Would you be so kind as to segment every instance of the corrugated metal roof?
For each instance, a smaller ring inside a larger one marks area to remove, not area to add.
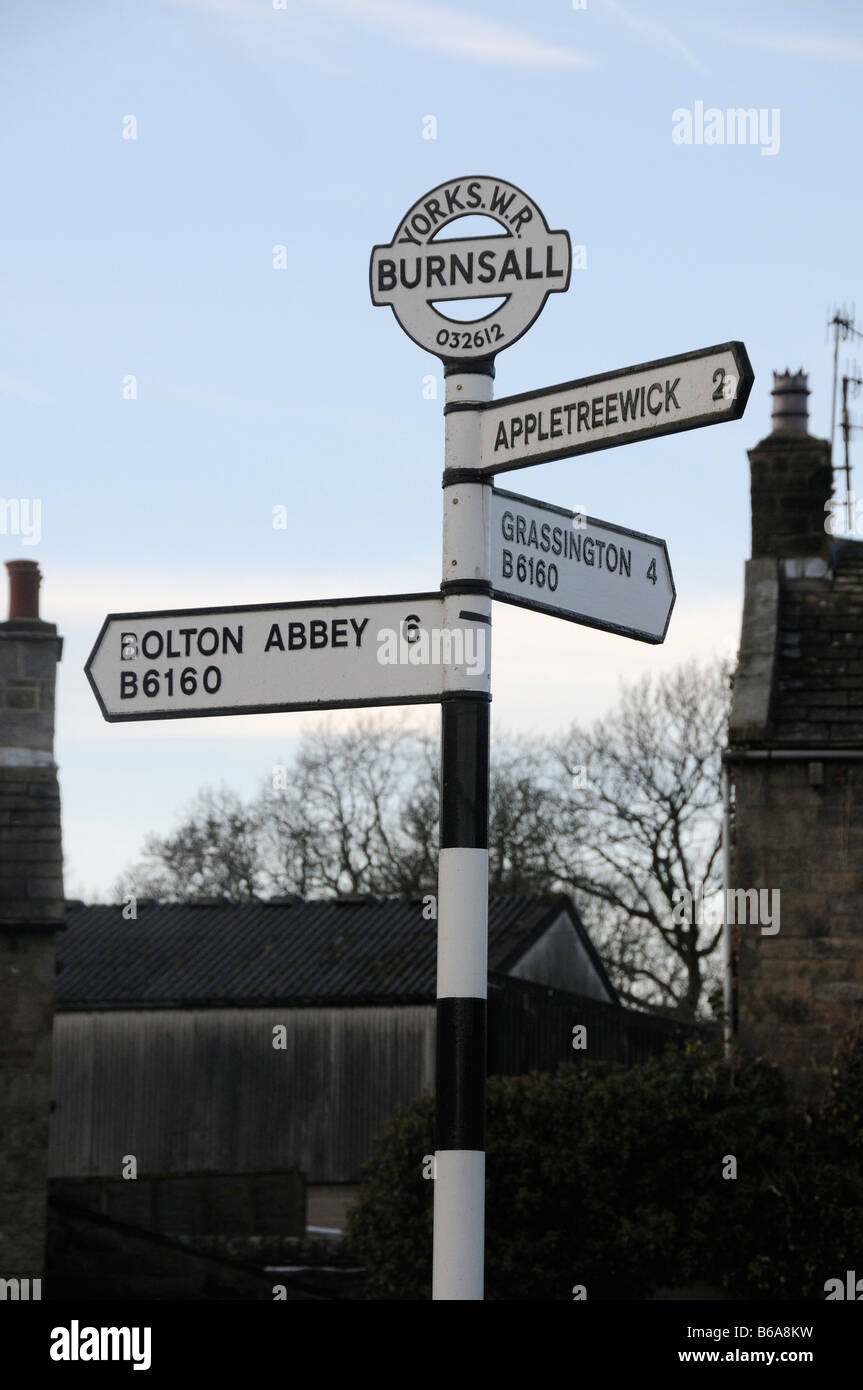
[[[229,904],[138,904],[137,920],[124,920],[120,906],[69,905],[66,929],[58,936],[57,1008],[153,1007],[185,1003],[203,1004],[405,1002],[434,1000],[436,965],[436,924],[423,918],[421,901],[378,900]],[[563,910],[570,909],[577,933],[588,940],[568,899],[524,895],[491,897],[489,912],[489,968],[509,971]]]

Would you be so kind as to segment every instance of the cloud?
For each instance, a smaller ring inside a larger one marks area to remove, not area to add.
[[[630,29],[637,33],[654,46],[682,59],[687,66],[698,72],[704,71],[703,66],[688,47],[670,31],[661,25],[634,15],[617,0],[602,0],[606,9]]]
[[[386,29],[408,44],[466,59],[500,65],[534,68],[572,68],[593,66],[589,59],[569,48],[543,43],[518,30],[445,7],[416,0],[318,0],[319,7],[339,12],[352,19]]]
[[[474,62],[531,69],[568,69],[593,67],[592,60],[571,48],[542,42],[517,29],[443,6],[418,0],[305,0],[306,8],[340,15],[346,20],[380,29],[404,44]],[[197,8],[219,13],[256,18],[269,14],[279,21],[279,13],[250,0],[179,0]]]

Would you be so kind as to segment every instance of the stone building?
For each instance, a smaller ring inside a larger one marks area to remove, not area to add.
[[[64,919],[59,789],[53,753],[55,673],[62,646],[55,625],[40,620],[38,598],[40,575],[35,561],[6,561],[10,579],[9,621],[0,623],[0,1136],[0,1280],[41,1280],[44,1260],[55,965],[55,934]]]
[[[747,562],[741,643],[735,676],[726,760],[732,819],[730,888],[779,891],[779,930],[763,927],[739,910],[733,931],[737,1033],[746,1050],[781,1065],[798,1100],[825,1097],[832,1071],[863,1021],[863,542],[834,535],[830,443],[809,435],[806,375],[774,374],[772,432],[751,451],[752,558]]]

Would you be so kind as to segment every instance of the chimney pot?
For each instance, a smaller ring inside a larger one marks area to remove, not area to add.
[[[772,420],[772,434],[785,433],[808,435],[808,409],[807,398],[810,393],[807,384],[807,374],[801,370],[793,375],[787,367],[785,373],[774,373]]]
[[[6,567],[9,574],[9,620],[39,620],[39,589],[41,577],[37,561],[21,559],[6,561]]]

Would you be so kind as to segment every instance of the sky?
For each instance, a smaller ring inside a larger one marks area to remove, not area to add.
[[[224,784],[250,795],[313,723],[344,728],[352,711],[107,724],[82,671],[106,613],[431,590],[441,581],[442,370],[369,295],[368,258],[421,195],[447,179],[485,173],[520,186],[583,253],[567,293],[551,295],[530,332],[496,359],[495,395],[507,395],[736,339],[746,343],[756,380],[742,420],[499,475],[503,487],[667,539],[678,596],[665,644],[656,647],[502,604],[494,611],[493,730],[544,734],[595,718],[617,701],[621,683],[736,650],[749,539],[748,449],[768,433],[773,370],[808,370],[812,433],[829,437],[833,356],[824,326],[833,310],[854,303],[860,279],[859,139],[863,66],[863,12],[849,0],[692,6],[691,0],[557,0],[535,5],[521,0],[134,0],[6,0],[0,13],[0,167],[6,196],[0,230],[0,499],[28,501],[29,534],[3,510],[0,557],[37,559],[43,573],[41,613],[65,638],[56,696],[67,896],[104,899],[151,832],[168,833],[202,786]],[[756,108],[764,132],[754,144],[677,144],[671,132],[700,101],[704,108]],[[437,707],[415,707],[398,716],[434,727]]]

